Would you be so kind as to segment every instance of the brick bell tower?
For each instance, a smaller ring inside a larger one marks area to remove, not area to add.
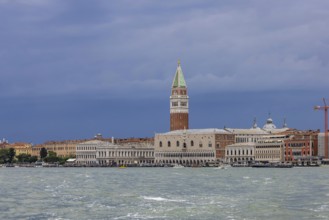
[[[179,60],[175,75],[172,85],[170,100],[170,131],[187,129],[189,128],[188,123],[189,119],[188,118],[188,100],[189,98],[187,94],[187,88],[186,84],[180,64]]]

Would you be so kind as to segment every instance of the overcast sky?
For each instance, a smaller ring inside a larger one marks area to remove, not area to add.
[[[314,112],[312,106],[322,104],[322,97],[329,98],[329,73],[328,69],[329,53],[329,0],[281,0],[265,1],[261,0],[211,1],[160,1],[54,0],[0,0],[0,136],[12,142],[21,141],[39,143],[48,140],[57,140],[89,138],[100,132],[107,137],[152,137],[155,132],[166,132],[169,128],[169,102],[170,88],[179,58],[187,82],[190,98],[190,128],[229,127],[248,128],[252,126],[253,117],[257,118],[258,125],[262,127],[270,113],[277,127],[281,127],[285,117],[289,127],[300,129],[323,129],[323,112]]]

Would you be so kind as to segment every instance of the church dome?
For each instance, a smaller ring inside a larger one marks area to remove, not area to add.
[[[273,123],[273,119],[272,121],[271,117],[269,117],[266,122],[266,123],[263,127],[264,130],[269,130],[276,129],[275,123],[274,125]]]

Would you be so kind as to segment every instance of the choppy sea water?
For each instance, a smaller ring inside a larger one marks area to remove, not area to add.
[[[271,169],[263,168],[229,168],[225,170],[210,168],[129,168],[125,169],[113,168],[0,168],[0,219],[329,219],[329,168],[314,168]]]

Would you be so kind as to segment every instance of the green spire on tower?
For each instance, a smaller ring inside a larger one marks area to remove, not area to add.
[[[178,64],[175,75],[174,80],[172,84],[172,87],[175,88],[179,87],[181,88],[185,88],[187,87],[186,84],[184,77],[183,72],[180,65],[180,60],[178,60]]]

